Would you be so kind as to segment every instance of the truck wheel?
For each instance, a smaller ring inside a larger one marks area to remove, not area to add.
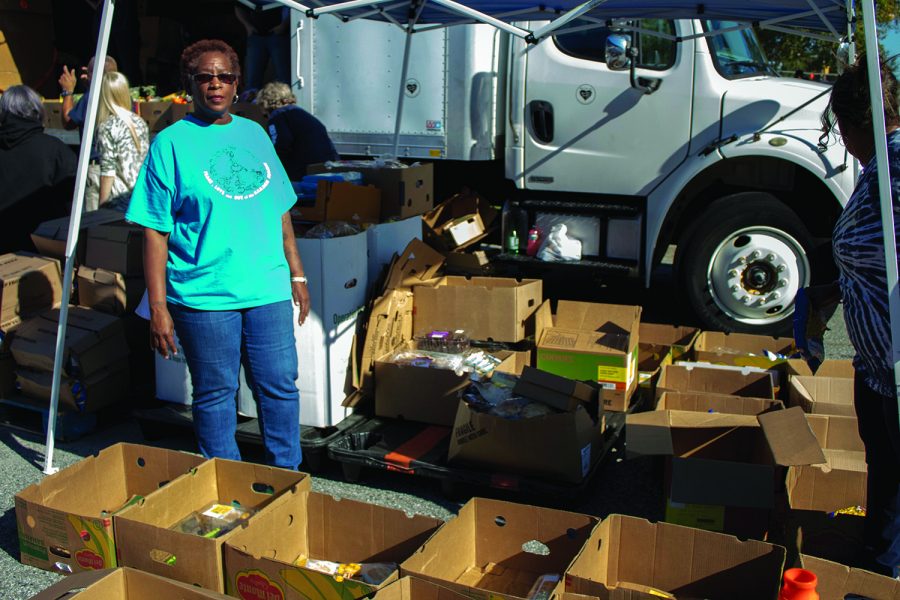
[[[790,335],[795,296],[799,288],[809,285],[812,272],[808,255],[814,246],[812,237],[796,214],[782,203],[768,194],[751,192],[737,194],[716,200],[704,212],[701,218],[683,236],[678,249],[678,272],[692,308],[705,327],[713,330],[746,332],[770,335]]]

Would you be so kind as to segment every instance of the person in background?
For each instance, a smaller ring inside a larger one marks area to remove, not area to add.
[[[833,254],[839,273],[838,280],[848,335],[856,353],[854,360],[855,374],[854,402],[868,467],[867,500],[864,537],[868,556],[863,559],[865,568],[896,577],[900,563],[900,428],[894,375],[884,247],[871,105],[865,54],[839,76],[833,87],[828,106],[822,117],[824,134],[820,143],[824,145],[832,133],[839,135],[849,153],[860,161],[863,170],[852,195],[838,219],[833,234]],[[881,72],[890,177],[896,233],[900,233],[900,119],[897,102],[898,84],[890,68],[882,61]]]
[[[338,159],[339,157],[324,125],[313,115],[296,105],[296,99],[288,85],[280,82],[273,82],[264,86],[257,96],[256,101],[268,119],[268,132],[284,167],[292,181],[299,181],[306,175],[307,165]]]
[[[133,104],[127,79],[123,74],[113,71],[103,75],[98,116],[97,142],[100,154],[99,206],[106,208],[114,208],[124,211],[127,207],[139,170],[149,147],[149,131],[146,122],[131,110]]]
[[[270,0],[237,0],[235,15],[247,32],[247,45],[245,59],[246,72],[244,78],[244,85],[247,90],[257,90],[262,87],[264,74],[269,60],[273,63],[276,80],[290,84],[290,38],[289,34],[290,14],[289,9],[281,4]]]
[[[298,368],[291,300],[299,308],[298,320],[301,325],[309,312],[309,293],[289,214],[297,196],[264,130],[255,122],[230,114],[240,75],[240,61],[231,46],[219,40],[201,40],[185,49],[181,58],[181,75],[194,100],[194,112],[156,135],[132,193],[126,219],[144,227],[144,264],[151,318],[151,346],[167,359],[176,352],[175,331],[182,346],[193,384],[193,423],[202,455],[241,460],[236,441],[236,395],[242,361],[259,410],[259,419],[268,464],[296,470],[301,462],[298,391],[295,384]]]
[[[0,98],[0,191],[0,253],[34,249],[30,240],[30,234],[42,221],[66,215],[73,194],[74,180],[77,169],[77,155],[60,140],[43,132],[44,110],[39,94],[23,84],[8,88]]]
[[[62,116],[64,127],[69,130],[78,127],[82,140],[84,136],[84,127],[87,117],[88,100],[89,94],[87,89],[78,102],[73,104],[73,96],[77,81],[75,70],[70,70],[64,65],[62,74],[59,79],[59,83],[62,89]],[[99,188],[100,184],[99,149],[95,139],[90,152],[90,159],[85,190],[85,202],[84,207],[86,211],[96,210],[99,206]],[[87,66],[83,68],[82,78],[88,88],[93,77],[95,57],[92,57]],[[114,58],[107,55],[104,64],[104,73],[117,71],[117,64]]]

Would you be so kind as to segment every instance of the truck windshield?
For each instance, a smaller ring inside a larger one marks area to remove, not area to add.
[[[722,76],[728,79],[734,79],[765,75],[775,75],[769,66],[764,53],[755,35],[751,29],[738,29],[732,31],[728,31],[707,37],[708,43],[717,69]],[[739,24],[735,22],[723,21],[708,21],[703,21],[704,29],[708,32],[713,33],[719,31],[726,30]]]

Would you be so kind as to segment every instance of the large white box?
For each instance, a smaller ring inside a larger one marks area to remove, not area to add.
[[[367,288],[377,281],[384,267],[390,264],[394,254],[402,254],[409,242],[416,238],[422,240],[422,216],[414,216],[403,220],[378,224],[368,227],[366,231],[368,252],[368,277]]]
[[[192,405],[192,382],[184,351],[176,335],[174,335],[178,353],[166,359],[154,351],[155,364],[156,396],[159,400],[188,406]],[[248,416],[256,417],[255,402],[246,380],[243,367],[240,369],[239,386],[236,398],[239,413]],[[252,410],[252,414],[248,414],[247,410]]]
[[[350,412],[341,405],[347,395],[345,389],[350,370],[352,345],[359,313],[364,309],[368,279],[367,236],[365,232],[357,235],[327,239],[297,239],[297,245],[309,283],[311,309],[304,325],[295,327],[299,366],[298,386],[301,402],[300,421],[303,425],[321,427],[336,425]]]

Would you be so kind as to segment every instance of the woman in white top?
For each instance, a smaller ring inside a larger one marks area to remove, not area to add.
[[[123,74],[113,71],[104,74],[102,81],[98,117],[97,139],[100,152],[100,178],[99,201],[100,207],[126,210],[139,171],[149,147],[149,132],[145,121],[132,111],[132,101],[127,79]]]

